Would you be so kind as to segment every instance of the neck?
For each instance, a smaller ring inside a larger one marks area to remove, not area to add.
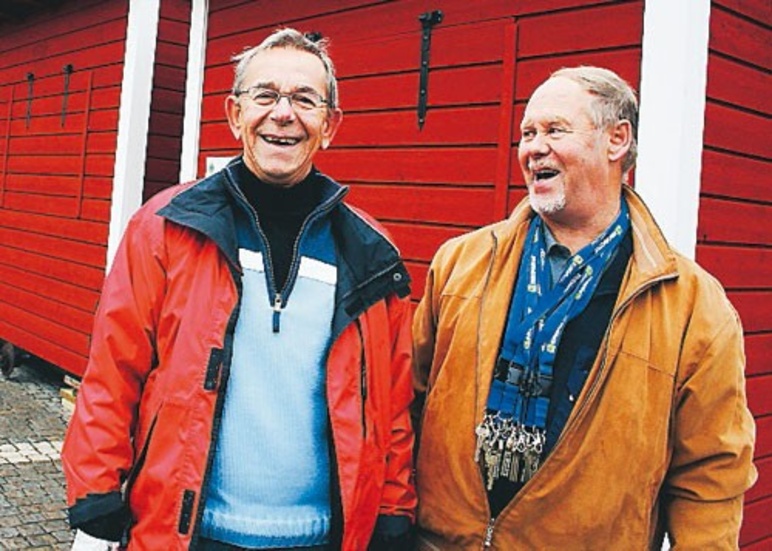
[[[594,213],[591,218],[577,222],[576,220],[564,221],[557,217],[552,217],[541,215],[544,222],[552,233],[554,237],[560,244],[566,246],[573,255],[591,242],[608,228],[618,216],[620,208],[617,202],[614,208]]]

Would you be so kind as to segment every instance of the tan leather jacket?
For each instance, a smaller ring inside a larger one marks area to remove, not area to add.
[[[623,193],[630,207],[634,239],[633,252],[601,349],[557,445],[538,472],[496,519],[491,519],[480,470],[474,461],[475,427],[482,417],[531,212],[526,199],[509,219],[447,242],[437,253],[428,276],[425,294],[414,317],[414,375],[418,394],[425,393],[417,466],[419,501],[419,549],[499,549],[603,549],[626,550],[658,548],[666,531],[674,549],[736,549],[744,494],[757,478],[752,459],[755,425],[746,404],[742,331],[738,318],[719,283],[696,264],[671,250],[641,199],[626,185]]]

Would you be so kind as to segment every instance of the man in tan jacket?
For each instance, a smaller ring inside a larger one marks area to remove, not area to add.
[[[696,264],[671,249],[640,197],[623,182],[635,162],[638,110],[633,89],[613,72],[589,66],[557,71],[534,92],[522,118],[519,157],[529,194],[509,219],[449,241],[436,253],[414,323],[414,363],[420,438],[417,465],[419,501],[419,549],[641,549],[661,547],[665,533],[674,549],[736,549],[744,494],[757,478],[752,462],[754,423],[746,404],[742,328],[720,284]]]

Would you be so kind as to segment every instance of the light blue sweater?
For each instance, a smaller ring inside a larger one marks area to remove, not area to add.
[[[214,460],[210,476],[201,533],[205,537],[248,548],[311,546],[328,543],[330,527],[330,457],[324,367],[329,342],[337,275],[328,220],[316,221],[309,237],[315,247],[302,246],[298,274],[290,296],[281,312],[281,331],[273,332],[273,302],[267,294],[263,254],[241,248],[240,259],[244,269],[242,303],[234,338],[232,362]]]

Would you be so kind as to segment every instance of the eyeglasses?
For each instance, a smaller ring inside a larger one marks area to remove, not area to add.
[[[309,111],[320,108],[328,104],[328,100],[326,100],[319,94],[311,90],[299,91],[286,94],[283,94],[273,89],[261,87],[251,87],[244,90],[234,90],[234,94],[238,96],[246,94],[254,104],[261,107],[272,108],[276,106],[283,98],[287,98],[291,106],[298,111]]]

